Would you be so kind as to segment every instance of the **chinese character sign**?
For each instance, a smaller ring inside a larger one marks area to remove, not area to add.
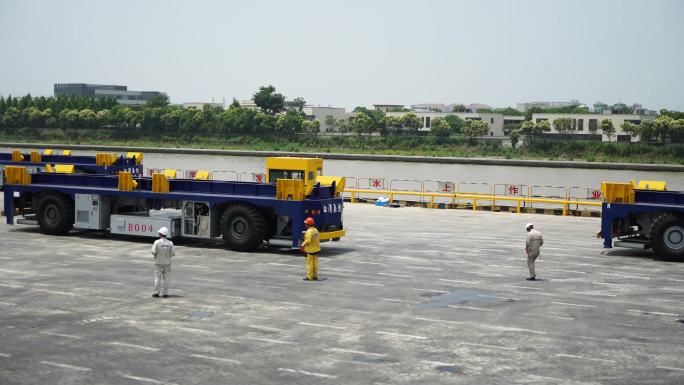
[[[371,179],[370,182],[370,187],[373,189],[384,189],[384,179],[378,178],[374,179]]]
[[[440,182],[442,181],[436,183],[438,183],[438,191],[442,193],[451,193],[455,191],[455,184],[452,182]]]
[[[256,173],[255,175],[254,173],[255,182],[258,183],[264,183],[265,179],[265,174],[261,173]]]
[[[518,196],[521,195],[522,190],[521,185],[506,185],[506,190],[508,195]]]
[[[601,190],[597,189],[595,189],[591,191],[591,198],[594,199],[602,199],[602,194]]]

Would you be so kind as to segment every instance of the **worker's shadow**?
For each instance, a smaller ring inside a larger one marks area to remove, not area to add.
[[[270,254],[289,255],[294,257],[298,257],[305,258],[306,254],[297,249],[293,249],[288,247],[284,247],[269,245],[271,246],[264,246],[261,250]],[[336,247],[334,248],[325,248],[318,254],[319,258],[332,258],[352,252],[356,251],[356,249],[344,247]]]

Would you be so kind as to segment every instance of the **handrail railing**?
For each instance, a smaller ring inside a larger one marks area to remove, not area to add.
[[[586,201],[570,199],[546,198],[517,197],[501,196],[489,194],[451,193],[419,192],[363,189],[352,189],[346,189],[343,191],[351,194],[351,202],[354,203],[356,199],[356,195],[360,193],[367,194],[388,195],[390,203],[394,201],[394,196],[409,195],[413,196],[430,197],[429,207],[434,207],[434,198],[438,197],[456,199],[467,199],[473,201],[473,210],[477,210],[478,201],[491,201],[493,211],[497,201],[505,201],[516,202],[517,209],[516,213],[521,213],[521,202],[532,203],[537,203],[558,204],[562,206],[562,210],[563,216],[567,216],[570,205],[600,207],[603,203],[594,201]]]

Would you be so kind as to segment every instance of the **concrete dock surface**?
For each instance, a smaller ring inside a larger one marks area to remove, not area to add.
[[[0,384],[546,384],[684,384],[684,264],[655,260],[648,251],[605,249],[595,235],[601,219],[415,208],[389,208],[345,203],[344,221],[349,234],[339,242],[325,242],[319,261],[319,282],[305,282],[304,255],[277,247],[265,248],[256,254],[227,251],[220,242],[177,240],[169,298],[152,298],[153,264],[149,250],[153,239],[110,236],[101,233],[74,231],[66,237],[45,236],[35,227],[0,224]],[[546,239],[537,266],[538,282],[524,281],[528,274],[524,255],[525,223],[533,222]]]

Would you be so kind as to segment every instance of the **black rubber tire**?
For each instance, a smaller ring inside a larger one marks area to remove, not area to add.
[[[266,229],[266,221],[262,212],[256,207],[252,205],[244,203],[235,203],[225,208],[221,217],[220,225],[222,232],[222,236],[228,248],[238,251],[255,251],[262,245],[265,237]]]
[[[664,213],[657,218],[653,223],[650,230],[649,235],[654,252],[658,258],[677,261],[684,261],[684,216],[673,213]]]
[[[59,193],[48,193],[41,198],[38,205],[38,224],[43,232],[50,235],[63,235],[67,234],[74,224],[74,201],[69,197]]]

